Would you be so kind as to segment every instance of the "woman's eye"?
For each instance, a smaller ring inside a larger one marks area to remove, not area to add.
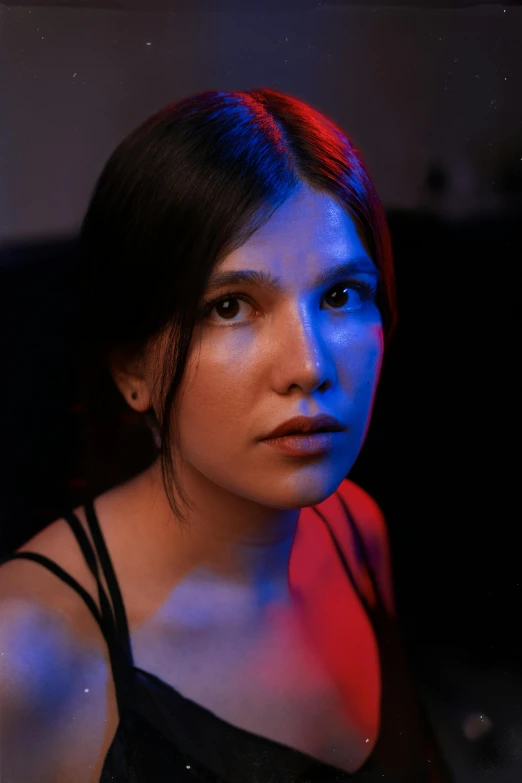
[[[343,310],[347,312],[354,312],[360,309],[368,299],[372,298],[375,292],[374,288],[368,284],[360,281],[356,283],[352,282],[337,285],[326,294],[324,298],[333,309]],[[234,292],[228,292],[217,299],[207,303],[203,311],[203,317],[207,318],[214,311],[221,321],[236,323],[235,319],[240,311],[238,303],[243,302],[253,307],[246,295]]]

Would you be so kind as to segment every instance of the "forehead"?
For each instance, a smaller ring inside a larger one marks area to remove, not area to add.
[[[362,228],[339,202],[329,195],[303,189],[282,205],[266,223],[246,242],[227,256],[216,268],[211,278],[211,284],[223,277],[223,273],[245,269],[258,270],[278,277],[280,281],[299,279],[316,279],[317,275],[335,265],[356,261],[360,270],[376,271]]]

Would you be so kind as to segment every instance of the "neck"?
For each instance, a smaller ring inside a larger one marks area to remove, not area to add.
[[[181,476],[184,488],[194,508],[190,510],[186,525],[181,524],[170,507],[163,485],[159,463],[155,463],[135,480],[133,508],[141,520],[146,519],[146,537],[155,541],[157,560],[165,571],[180,574],[214,590],[236,588],[240,593],[251,595],[259,606],[273,603],[286,603],[291,601],[289,578],[289,563],[300,510],[267,508],[227,492],[206,479],[186,469]]]

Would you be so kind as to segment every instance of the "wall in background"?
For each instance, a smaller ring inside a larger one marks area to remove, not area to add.
[[[228,0],[219,11],[208,10],[209,3],[154,3],[140,4],[151,9],[168,6],[170,11],[117,10],[100,1],[92,8],[65,7],[48,3],[0,5],[0,240],[67,232],[78,225],[95,181],[106,159],[121,138],[152,111],[186,94],[209,89],[236,89],[264,85],[290,92],[312,103],[342,125],[362,149],[383,200],[388,208],[413,209],[424,207],[458,218],[479,212],[498,212],[507,207],[520,184],[522,117],[520,104],[522,63],[519,53],[522,9],[506,5],[479,5],[463,8],[388,7],[377,4],[301,3],[253,4],[250,13]],[[448,187],[437,190],[441,168]],[[426,187],[429,176],[435,188]]]

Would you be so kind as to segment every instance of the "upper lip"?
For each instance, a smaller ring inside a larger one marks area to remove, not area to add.
[[[263,439],[274,438],[292,434],[306,434],[319,431],[326,432],[335,432],[347,429],[342,426],[336,418],[327,414],[319,414],[313,417],[296,416],[286,421],[279,425],[267,435]]]

